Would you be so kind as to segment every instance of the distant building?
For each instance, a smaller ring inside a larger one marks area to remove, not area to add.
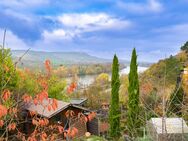
[[[181,118],[164,118],[164,120],[161,118],[151,118],[147,123],[147,131],[149,135],[153,141],[188,141],[188,127],[184,120]]]

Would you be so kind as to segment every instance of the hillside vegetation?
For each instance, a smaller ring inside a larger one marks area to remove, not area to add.
[[[180,72],[187,63],[187,54],[185,51],[181,51],[181,52],[174,56],[170,56],[170,57],[159,61],[159,62],[154,64],[147,70],[142,74],[140,76],[140,80],[142,83],[142,84],[146,83],[150,83],[153,86],[158,90],[160,90],[163,86],[163,88],[166,87],[166,88],[173,87],[176,85],[177,77],[179,76]]]

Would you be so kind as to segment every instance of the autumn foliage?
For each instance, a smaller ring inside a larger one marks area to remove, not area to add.
[[[21,95],[19,94],[14,94],[10,90],[6,88],[2,90],[0,102],[0,127],[4,133],[2,135],[0,139],[7,140],[5,139],[12,140],[33,141],[37,141],[39,140],[44,141],[51,140],[51,141],[55,140],[59,138],[63,138],[70,139],[75,137],[78,133],[78,129],[74,127],[70,127],[65,129],[62,125],[57,123],[55,124],[51,124],[49,120],[49,119],[39,116],[36,111],[30,111],[27,115],[31,118],[31,122],[34,127],[35,127],[31,134],[27,134],[21,130],[20,126],[24,121],[20,120],[20,114],[22,113],[21,109],[22,110],[19,106],[23,103],[28,104],[33,103],[35,106],[40,105],[45,109],[49,111],[56,110],[58,107],[58,103],[57,99],[51,98],[49,98],[48,90],[49,88],[48,84],[48,80],[52,71],[51,69],[52,69],[50,60],[46,60],[44,64],[46,69],[47,74],[43,76],[43,74],[38,76],[38,79],[36,79],[36,83],[38,83],[40,89],[37,88],[39,92],[35,94],[25,93]],[[90,113],[88,116],[84,115],[76,117],[79,120],[85,119],[82,121],[86,122],[91,120],[95,117],[95,113]],[[76,82],[72,82],[68,87],[67,85],[67,93],[71,94],[72,93],[76,90],[77,86]],[[18,73],[20,77],[20,79],[26,79],[27,75],[26,74],[32,75],[31,71],[27,69],[24,69],[25,73],[22,73],[22,71],[18,70]],[[66,113],[66,117],[70,119],[76,116],[73,111],[67,111]],[[5,69],[8,73],[9,69],[6,65]]]
[[[76,87],[77,89],[77,84],[74,82],[73,82],[68,86],[67,91],[67,93],[70,94],[75,91]]]

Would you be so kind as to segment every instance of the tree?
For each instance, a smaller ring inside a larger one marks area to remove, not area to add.
[[[132,54],[131,62],[130,67],[129,78],[128,95],[128,116],[127,123],[128,129],[130,136],[134,137],[138,135],[138,129],[140,124],[139,113],[139,83],[137,69],[137,57],[135,48],[134,47]]]
[[[181,50],[186,52],[187,54],[188,50],[188,40],[181,48]]]
[[[110,111],[109,117],[110,123],[110,136],[114,138],[118,138],[120,135],[120,117],[119,100],[119,90],[120,86],[119,71],[119,66],[118,59],[116,55],[114,55],[113,63],[112,68],[112,72],[111,89],[111,94]]]
[[[0,45],[0,89],[7,89],[5,88],[13,89],[17,84],[18,76],[16,71],[15,66],[12,60],[11,56],[10,49],[2,49]],[[6,84],[6,88],[5,86]]]
[[[53,141],[58,140],[63,140],[63,138],[67,140],[72,140],[78,132],[78,129],[73,126],[69,126],[67,123],[64,127],[58,123],[50,123],[49,125],[49,121],[47,118],[43,117],[36,112],[35,111],[31,111],[26,114],[26,120],[23,114],[23,107],[24,103],[29,104],[33,103],[35,106],[40,105],[43,112],[46,108],[49,112],[53,110],[57,110],[58,106],[58,101],[53,98],[49,99],[48,92],[50,86],[48,84],[48,80],[50,77],[51,68],[47,62],[47,68],[48,73],[44,74],[39,74],[36,80],[30,82],[32,83],[36,82],[40,85],[41,89],[39,93],[30,95],[31,94],[26,93],[22,96],[18,93],[14,93],[14,95],[12,91],[9,91],[9,87],[7,86],[12,79],[4,79],[3,81],[3,85],[6,89],[1,90],[2,92],[0,98],[0,140],[10,140],[35,141],[39,140],[44,141],[49,140]],[[81,113],[76,114],[78,115],[69,114],[69,110],[64,114],[68,120],[73,119],[79,121],[86,122],[90,121],[94,118],[96,114],[92,112],[87,116]],[[31,121],[32,125],[29,132],[32,131],[32,133],[30,134],[25,133],[24,127],[21,125],[25,126],[26,121]],[[1,68],[3,74],[7,74],[3,72],[9,71],[9,68],[5,69],[6,62],[8,61],[3,57],[1,64],[3,68]],[[20,72],[21,79],[25,79],[25,75]],[[52,91],[52,92],[56,91],[57,93],[60,89],[58,88]],[[31,92],[36,90],[32,89]],[[73,88],[72,84],[70,88]],[[34,84],[30,86],[35,86]],[[36,84],[37,88],[38,90],[38,86]],[[11,100],[15,103],[9,101]],[[1,79],[0,82],[2,83]],[[23,82],[25,81],[20,81]]]
[[[109,75],[106,73],[102,73],[98,75],[95,80],[97,84],[101,85],[105,85],[108,84],[109,80]]]

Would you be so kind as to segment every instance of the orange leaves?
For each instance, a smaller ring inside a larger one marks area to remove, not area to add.
[[[38,140],[34,137],[28,137],[27,141],[36,141]]]
[[[50,138],[50,141],[55,141],[55,136],[52,134]]]
[[[32,122],[32,124],[38,126],[47,126],[49,124],[49,120],[45,118],[43,119],[34,119],[33,117]]]
[[[48,105],[48,111],[51,111],[51,105]]]
[[[36,98],[35,103],[38,103],[36,101],[38,100],[42,105],[43,100],[46,99],[47,100],[48,99],[48,95],[47,91],[43,90],[42,92],[36,95]]]
[[[29,103],[32,99],[33,98],[29,95],[25,94],[22,96],[23,101],[27,103]]]
[[[49,124],[49,120],[45,118],[43,119],[39,119],[39,125],[42,126],[47,126]]]
[[[47,137],[47,135],[44,131],[41,135],[41,139],[42,141],[46,141]]]
[[[95,112],[91,112],[88,116],[88,120],[90,121],[96,117],[96,113]]]
[[[80,113],[79,116],[80,121],[87,122],[92,120],[96,117],[96,113],[94,112],[92,112],[86,116],[84,114]]]
[[[58,106],[57,100],[55,98],[54,100],[53,98],[52,103],[51,105],[53,110],[56,110]]]
[[[71,88],[76,89],[77,85],[75,82],[72,82],[70,86]]]
[[[34,119],[32,119],[32,124],[38,126],[38,121]]]
[[[62,134],[64,130],[65,129],[61,126],[57,126],[59,133]]]
[[[77,87],[77,84],[74,82],[72,82],[67,89],[67,93],[69,93],[69,94],[73,92],[74,92]]]
[[[46,119],[42,119],[44,120],[44,125],[48,125],[49,124],[49,120],[45,118]]]
[[[74,127],[73,126],[72,131],[74,131],[74,135],[78,133],[78,129]]]
[[[88,122],[88,119],[85,115],[84,120],[86,122]]]
[[[15,130],[16,126],[16,123],[10,123],[8,126],[8,130],[11,131],[11,130]]]
[[[74,127],[70,128],[69,128],[65,134],[64,132],[64,136],[67,137],[71,138],[75,137],[76,134],[78,134],[78,129]]]
[[[34,98],[33,102],[35,106],[38,104],[38,99],[36,98]]]
[[[9,108],[8,111],[9,115],[14,116],[12,117],[17,117],[17,115],[18,109],[15,107],[11,108]]]
[[[2,97],[3,100],[5,101],[9,99],[11,94],[10,95],[10,91],[7,89],[6,88],[3,92]]]
[[[43,82],[42,80],[40,84],[44,90],[47,90],[48,89],[48,85],[46,81],[44,79]]]
[[[0,120],[0,126],[1,128],[4,124],[4,121],[2,120]]]
[[[51,64],[50,60],[46,60],[45,63],[45,67],[48,73],[49,75],[51,71]]]
[[[88,120],[87,116],[86,116],[82,113],[78,113],[78,119],[82,122],[87,122]]]
[[[37,114],[36,111],[31,111],[29,112],[31,117],[35,116]]]
[[[7,111],[8,111],[6,107],[2,105],[0,105],[0,118],[6,115],[7,115]]]
[[[67,110],[65,114],[66,117],[69,118],[73,117],[75,115],[74,111],[70,110]]]

